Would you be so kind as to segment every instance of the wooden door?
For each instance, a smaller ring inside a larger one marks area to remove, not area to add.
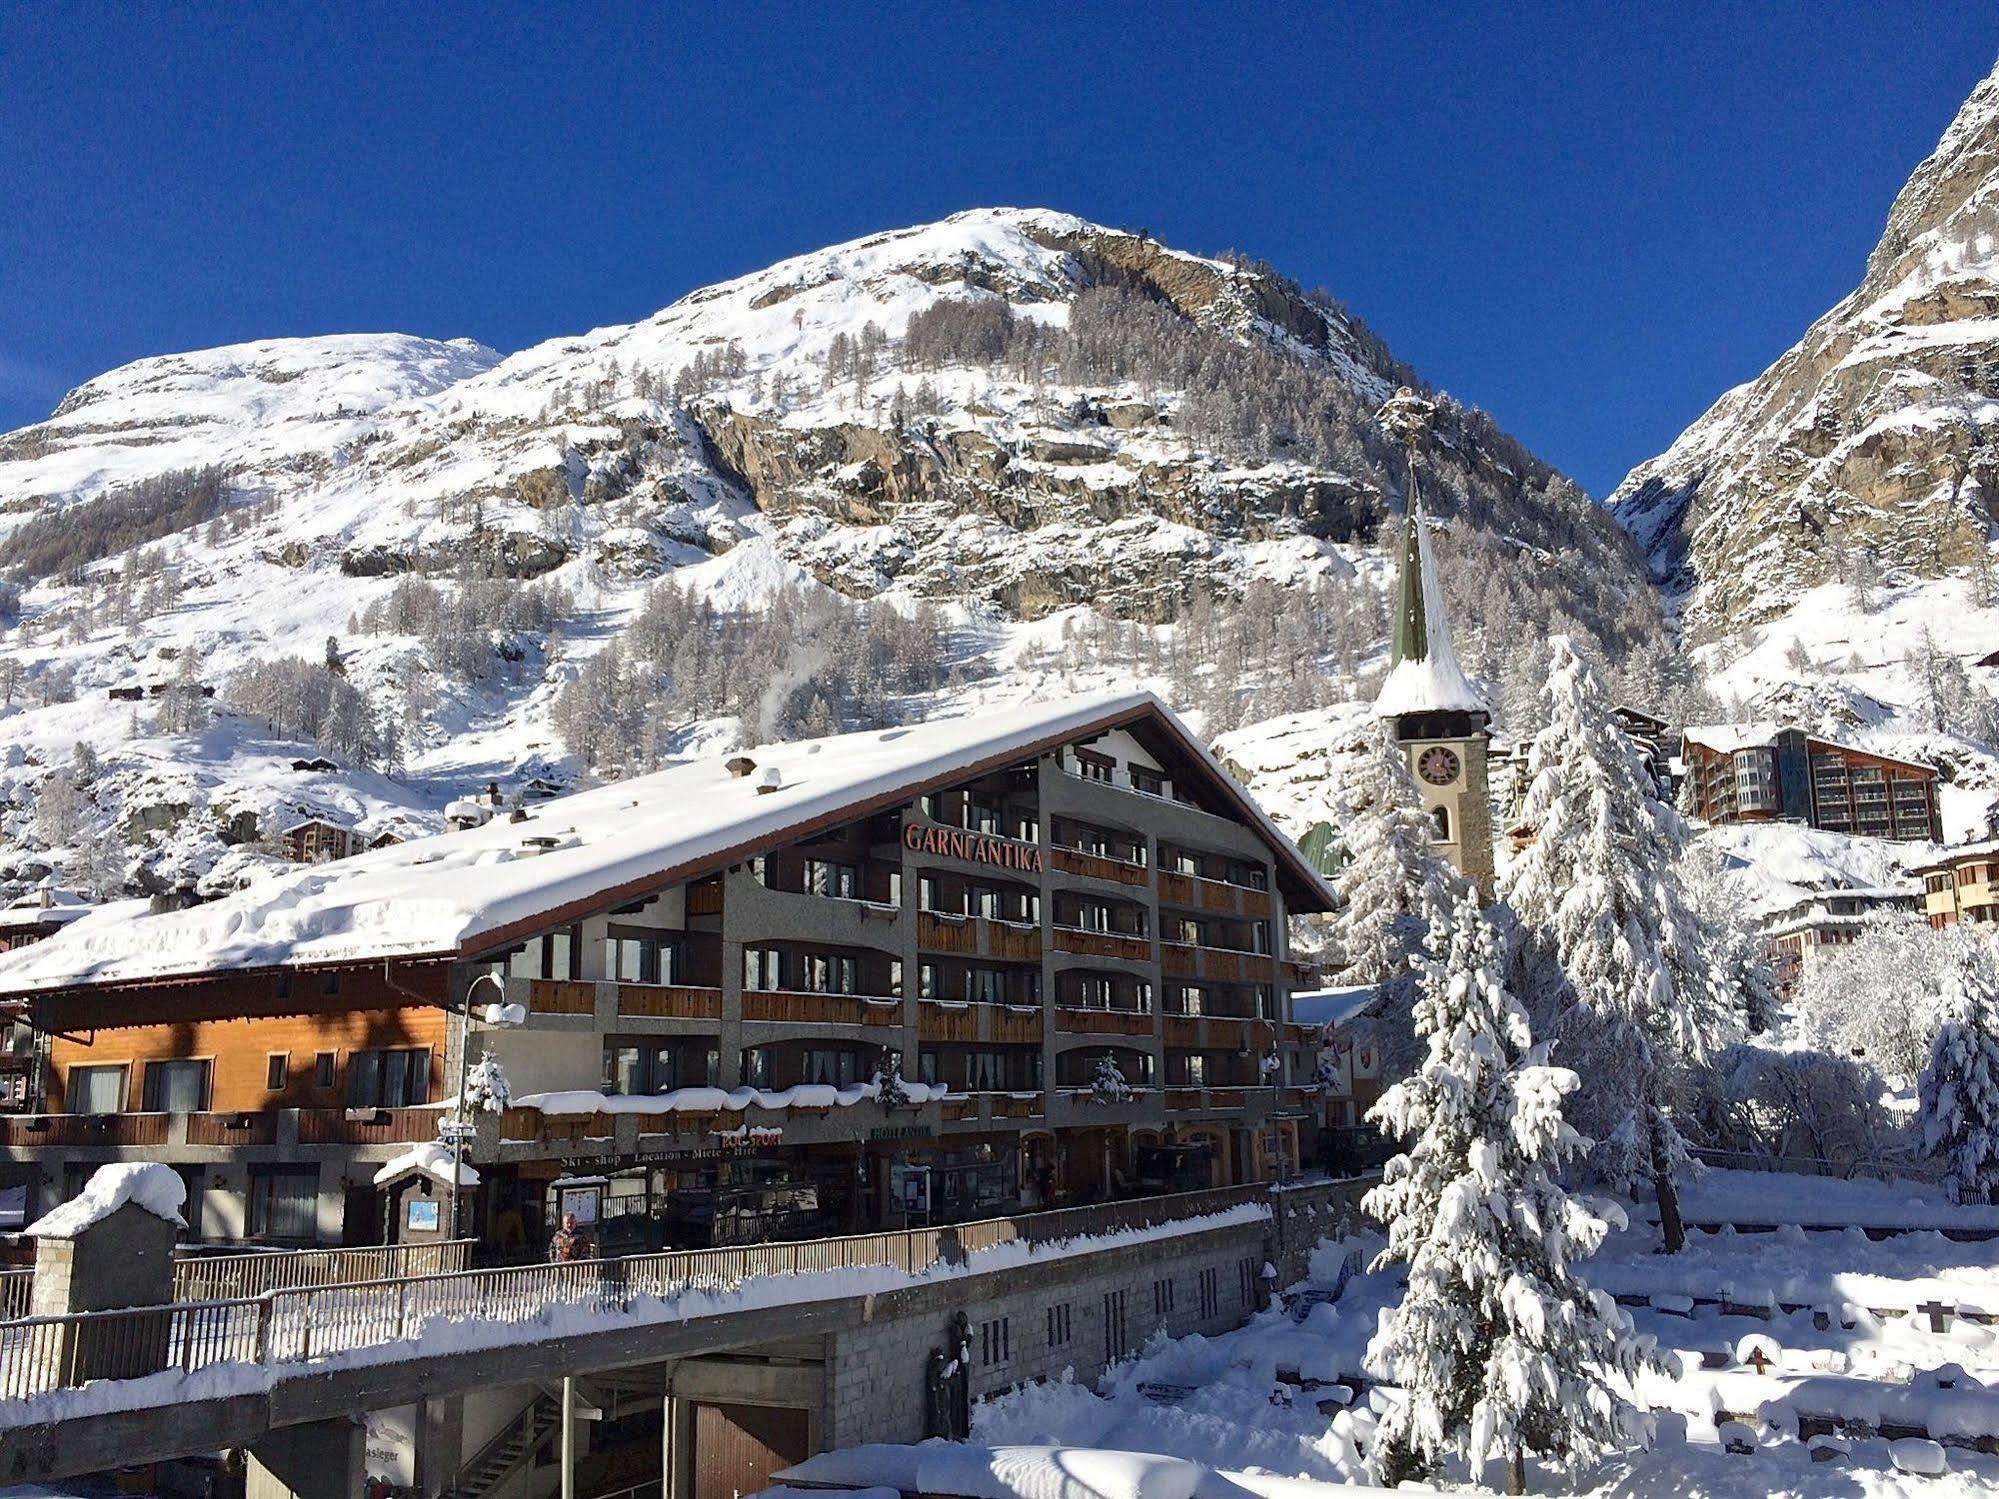
[[[801,1409],[696,1403],[695,1410],[693,1499],[739,1499],[770,1487],[772,1474],[809,1456],[809,1413]]]

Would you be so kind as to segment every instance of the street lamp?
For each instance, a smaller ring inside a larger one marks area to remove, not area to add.
[[[469,1025],[475,994],[481,984],[491,982],[498,992],[500,1004],[505,1002],[505,984],[496,971],[489,970],[473,980],[463,996],[458,1016],[458,1040],[459,1062],[454,1118],[448,1122],[440,1120],[440,1131],[447,1135],[452,1151],[450,1210],[448,1238],[455,1241],[460,1235],[460,1199],[465,1142],[475,1129],[466,1116],[466,1089],[469,1055]]]

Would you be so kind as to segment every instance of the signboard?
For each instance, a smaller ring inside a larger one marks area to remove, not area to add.
[[[600,1188],[594,1187],[563,1188],[560,1200],[560,1213],[564,1216],[573,1215],[579,1227],[593,1226],[597,1222],[600,1197]]]
[[[437,1232],[440,1227],[440,1203],[434,1199],[412,1197],[407,1201],[406,1223],[409,1230],[421,1232]]]
[[[370,1412],[365,1415],[364,1462],[370,1492],[405,1491],[413,1488],[415,1481],[415,1457],[418,1407],[413,1404]]]
[[[877,1126],[870,1130],[868,1137],[870,1141],[886,1141],[933,1138],[934,1129],[928,1125]]]
[[[915,852],[933,854],[1028,874],[1040,874],[1044,867],[1044,854],[1041,846],[964,830],[910,822],[904,829],[902,840],[906,849]]]
[[[927,1215],[930,1203],[930,1173],[928,1168],[897,1165],[891,1172],[891,1189],[904,1214],[911,1217]]]
[[[476,1138],[476,1126],[470,1122],[440,1118],[437,1128],[437,1137],[439,1142],[447,1145],[457,1142],[468,1142]]]

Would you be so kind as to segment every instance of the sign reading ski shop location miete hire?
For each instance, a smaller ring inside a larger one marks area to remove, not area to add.
[[[1043,869],[1043,850],[1037,845],[947,827],[912,823],[905,826],[902,840],[907,850],[985,864],[1022,873],[1039,874]]]

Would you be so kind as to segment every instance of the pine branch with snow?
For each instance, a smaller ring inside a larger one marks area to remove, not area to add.
[[[872,1081],[876,1099],[885,1109],[904,1106],[911,1102],[902,1074],[902,1057],[900,1051],[884,1046]]]
[[[1519,924],[1522,941],[1516,972],[1531,998],[1540,1029],[1557,1043],[1561,1057],[1588,1081],[1574,1108],[1579,1125],[1600,1142],[1589,1163],[1600,1178],[1626,1189],[1648,1177],[1659,1192],[1663,1232],[1669,1251],[1684,1240],[1677,1213],[1677,1186],[1695,1169],[1671,1115],[1695,1070],[1705,1066],[1738,1028],[1726,946],[1703,921],[1685,889],[1678,863],[1688,839],[1682,818],[1663,802],[1637,748],[1612,717],[1612,702],[1596,670],[1567,637],[1555,637],[1544,700],[1548,723],[1531,750],[1523,819],[1536,836],[1507,869],[1498,891]]]
[[[1106,1051],[1097,1061],[1090,1089],[1093,1101],[1102,1104],[1115,1104],[1127,1102],[1132,1098],[1132,1090],[1126,1078],[1111,1052]]]
[[[1985,945],[1967,945],[1958,950],[1944,975],[1944,1020],[1933,1046],[1930,1062],[1920,1077],[1918,1090],[1925,1152],[1942,1160],[1948,1170],[1943,1182],[1955,1202],[1990,1203],[1999,1191],[1999,965]]]
[[[1429,945],[1442,956],[1424,960],[1415,1020],[1427,1057],[1416,1073],[1386,1091],[1368,1117],[1408,1143],[1364,1201],[1369,1214],[1388,1225],[1388,1241],[1374,1268],[1407,1265],[1407,1292],[1369,1344],[1367,1368],[1405,1393],[1380,1419],[1374,1465],[1386,1482],[1436,1470],[1448,1457],[1462,1460],[1475,1478],[1487,1461],[1501,1460],[1517,1476],[1529,1454],[1563,1467],[1587,1461],[1626,1442],[1643,1427],[1627,1398],[1632,1379],[1654,1356],[1610,1297],[1589,1288],[1572,1267],[1599,1247],[1618,1209],[1568,1195],[1554,1174],[1590,1143],[1563,1120],[1564,1099],[1579,1086],[1574,1072],[1546,1064],[1546,1048],[1533,1043],[1528,1016],[1504,983],[1505,942],[1469,892],[1433,924]]]

